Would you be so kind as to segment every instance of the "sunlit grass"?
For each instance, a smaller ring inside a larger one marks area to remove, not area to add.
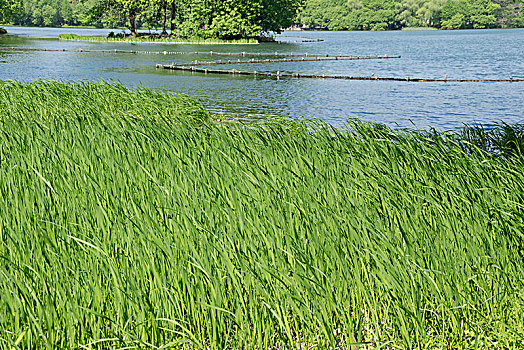
[[[351,122],[339,130],[320,122],[275,119],[254,123],[217,121],[191,99],[108,84],[19,83],[2,82],[0,90],[0,348],[100,348],[155,347],[233,349],[350,348],[354,342],[368,348],[521,348],[524,337],[524,250],[524,177],[522,157],[484,152],[455,134],[401,132],[370,124]]]
[[[423,31],[434,30],[438,30],[438,28],[430,27],[402,27],[401,31]]]
[[[90,36],[83,36],[75,34],[60,34],[59,38],[63,40],[86,41],[91,41],[102,42],[106,41],[113,42],[124,42],[147,43],[171,43],[192,44],[190,43],[199,44],[258,44],[258,40],[254,39],[245,39],[225,40],[209,38],[168,38],[142,37],[141,36],[135,37],[112,37]]]

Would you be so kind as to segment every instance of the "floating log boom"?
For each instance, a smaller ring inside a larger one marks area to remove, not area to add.
[[[239,64],[262,63],[272,63],[295,62],[313,62],[326,61],[349,60],[358,60],[385,59],[389,59],[400,58],[400,56],[391,56],[386,55],[382,56],[335,56],[333,57],[319,56],[311,58],[307,58],[303,57],[300,59],[285,58],[281,59],[269,59],[257,60],[253,59],[249,60],[243,60],[211,61],[195,61],[190,64],[190,66],[201,66],[218,65]],[[186,66],[189,64],[178,64],[175,66]]]
[[[98,50],[72,49],[58,49],[36,48],[1,47],[0,46],[0,51],[34,51],[63,52],[73,52],[96,53],[106,53],[129,54],[147,54],[170,55],[200,55],[221,56],[262,57],[289,57],[326,58],[341,59],[345,58],[356,59],[356,57],[362,57],[361,60],[365,57],[373,57],[375,56],[358,56],[348,55],[312,54],[305,53],[301,54],[296,54],[292,53],[286,54],[276,52],[272,53],[249,53],[245,52],[237,53],[226,53],[210,51],[208,52],[201,52],[197,51],[193,52],[165,51],[145,51],[123,50]],[[385,55],[375,57],[387,58],[400,58],[400,56],[392,56]]]
[[[320,75],[302,74],[296,73],[292,74],[286,73],[272,73],[240,71],[234,69],[230,70],[220,70],[204,68],[199,68],[195,66],[165,65],[157,64],[156,69],[163,69],[183,71],[196,73],[213,74],[241,75],[258,77],[283,78],[299,78],[322,79],[354,80],[385,81],[423,82],[461,82],[459,83],[468,82],[478,83],[483,82],[524,82],[524,79],[449,79],[446,77],[442,79],[426,78],[418,78],[408,77],[404,78],[398,77],[380,77],[376,75],[367,77],[365,76],[354,76],[326,75],[324,74]]]

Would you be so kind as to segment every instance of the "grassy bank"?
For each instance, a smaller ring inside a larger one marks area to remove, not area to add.
[[[405,31],[423,31],[434,30],[438,30],[438,28],[430,27],[404,27],[400,30]]]
[[[393,348],[520,348],[524,343],[524,209],[524,174],[522,157],[486,153],[452,135],[395,132],[379,126],[356,123],[338,131],[324,124],[275,119],[262,124],[216,121],[191,99],[107,84],[17,83],[0,82],[0,348],[95,348],[158,347],[227,349],[250,348],[349,348],[352,343]],[[468,132],[470,139],[480,140],[483,133]]]
[[[83,36],[75,34],[60,34],[58,39],[65,40],[99,42],[121,42],[144,43],[155,43],[188,44],[258,44],[258,40],[254,39],[222,40],[218,39],[190,38],[163,38],[151,36],[123,37],[118,36],[114,37],[87,36]]]

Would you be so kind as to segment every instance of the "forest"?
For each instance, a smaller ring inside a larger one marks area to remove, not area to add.
[[[442,29],[469,29],[519,27],[524,27],[523,0],[364,0],[307,0],[298,15],[297,22],[310,28],[320,28],[332,30],[391,30],[417,27],[428,27]]]
[[[277,32],[291,26],[307,29],[342,30],[396,30],[406,28],[471,29],[490,28],[524,27],[523,0],[223,0],[48,0],[3,0],[0,6],[0,23],[33,26],[71,26],[126,27],[135,35],[138,28],[159,29],[165,34],[170,33],[176,36],[235,38],[255,37],[265,32]]]
[[[147,29],[161,29],[164,35],[169,31],[172,35],[184,37],[246,38],[258,36],[262,33],[277,32],[293,24],[300,4],[300,0],[136,0],[8,0],[14,4],[4,11],[4,22],[9,18],[10,22],[16,25],[39,26],[68,26],[125,27],[131,30],[132,34],[136,34],[138,28]]]

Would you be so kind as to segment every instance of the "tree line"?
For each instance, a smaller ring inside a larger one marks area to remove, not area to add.
[[[310,28],[323,28],[331,30],[388,30],[401,29],[407,27],[430,27],[444,29],[472,29],[506,27],[524,27],[524,5],[523,0],[307,0],[296,21]]]
[[[183,37],[210,37],[230,39],[260,36],[264,32],[277,32],[292,25],[333,30],[391,30],[409,27],[430,27],[446,29],[486,28],[505,27],[524,27],[524,0],[0,0],[0,23],[10,22],[19,25],[43,26],[86,25],[101,27],[128,27],[134,35],[138,28],[160,29],[163,33]]]
[[[209,37],[230,39],[256,37],[262,33],[278,31],[293,24],[301,0],[1,0],[18,2],[16,10],[9,13],[11,22],[18,25],[48,26],[81,25],[93,25],[99,27],[114,27],[125,26],[131,30],[132,34],[137,34],[137,28],[161,29],[162,33],[188,37]]]

